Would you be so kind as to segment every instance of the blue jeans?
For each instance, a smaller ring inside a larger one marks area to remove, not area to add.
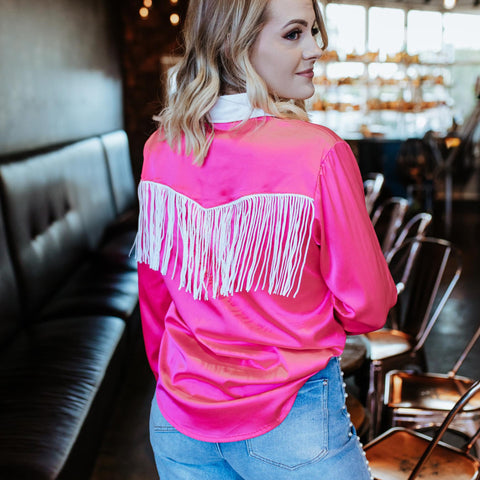
[[[218,443],[195,440],[179,432],[164,419],[154,397],[150,418],[150,437],[158,472],[162,480],[291,480],[295,479],[308,480],[371,480],[371,475],[361,446],[346,410],[344,386],[338,358],[332,358],[326,367],[308,380],[300,390],[289,414],[280,425],[263,435],[242,441]]]

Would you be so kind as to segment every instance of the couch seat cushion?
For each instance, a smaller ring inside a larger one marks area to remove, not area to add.
[[[54,479],[62,469],[102,382],[108,366],[124,334],[125,324],[122,320],[111,317],[86,317],[64,320],[58,320],[37,324],[22,333],[0,354],[0,478],[10,479]]]
[[[68,279],[65,284],[51,300],[42,311],[41,318],[64,317],[82,315],[111,315],[126,320],[130,318],[138,303],[138,276],[136,271],[120,270],[114,266],[97,261],[92,261],[84,265]]]

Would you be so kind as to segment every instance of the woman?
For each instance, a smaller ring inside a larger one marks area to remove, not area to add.
[[[141,209],[136,243],[139,274],[140,305],[147,356],[157,381],[151,414],[151,441],[161,479],[368,479],[370,474],[346,409],[338,358],[344,347],[346,334],[360,334],[380,328],[396,298],[395,288],[366,211],[361,179],[356,162],[347,144],[327,128],[310,124],[301,101],[313,94],[313,64],[322,54],[317,37],[327,46],[325,29],[317,4],[311,0],[191,0],[185,24],[185,53],[176,70],[173,92],[159,118],[159,130],[146,142],[139,194]]]

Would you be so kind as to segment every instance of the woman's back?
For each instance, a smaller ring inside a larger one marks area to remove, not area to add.
[[[308,377],[324,368],[330,358],[342,353],[346,330],[357,334],[376,329],[382,325],[392,300],[388,271],[375,246],[376,240],[363,202],[363,190],[355,160],[346,143],[326,128],[295,120],[284,120],[262,115],[237,127],[247,96],[237,95],[222,97],[211,113],[215,132],[205,163],[201,168],[192,164],[191,157],[174,153],[156,132],[147,143],[140,190],[141,214],[137,247],[142,295],[142,312],[147,348],[153,371],[161,372],[157,394],[167,419],[181,431],[198,439],[222,441],[241,439],[269,430],[283,419],[290,409],[298,390]],[[166,297],[163,312],[158,306],[158,289],[151,286],[163,281]],[[238,111],[229,113],[221,104],[238,101]],[[155,335],[162,313],[166,321],[161,337]],[[356,240],[345,234],[353,226],[360,232]],[[157,292],[157,298],[146,300],[148,292]],[[261,413],[252,418],[252,410]]]

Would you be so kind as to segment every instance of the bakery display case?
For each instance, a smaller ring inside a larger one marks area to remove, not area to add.
[[[326,124],[335,129],[340,129],[345,136],[352,138],[359,136],[381,136],[405,138],[414,135],[421,135],[430,130],[446,132],[452,124],[453,116],[452,109],[453,101],[450,95],[451,80],[450,63],[436,59],[437,61],[423,61],[420,55],[412,55],[402,52],[381,57],[379,52],[367,52],[363,54],[349,53],[342,58],[335,50],[327,51],[316,67],[314,80],[315,86],[315,95],[306,104],[313,122]]]
[[[473,89],[480,66],[480,15],[470,11],[449,11],[431,6],[398,5],[393,3],[383,6],[327,2],[324,8],[326,27],[329,34],[329,47],[315,67],[315,94],[307,103],[311,121],[329,126],[347,139],[379,138],[401,140],[413,137],[420,138],[429,130],[444,136],[454,124],[461,125],[469,117],[475,99]]]

